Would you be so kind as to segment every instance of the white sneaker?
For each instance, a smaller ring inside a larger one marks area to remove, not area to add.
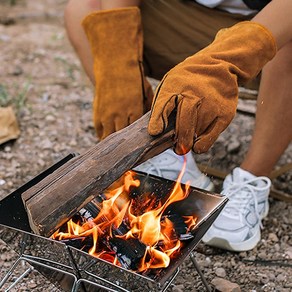
[[[179,175],[182,170],[184,161],[184,156],[176,155],[173,150],[169,149],[162,153],[150,159],[136,167],[133,169],[135,170],[154,175],[171,180],[176,181]],[[198,169],[193,156],[191,152],[186,154],[186,168],[183,176],[181,182],[184,184],[188,183],[192,186],[210,191],[214,191],[214,186],[210,179]]]
[[[235,168],[232,173],[226,177],[224,181],[222,194],[227,196],[229,199],[225,207],[213,224],[202,239],[205,244],[233,251],[245,251],[253,249],[261,239],[261,229],[262,225],[261,221],[268,213],[269,208],[268,199],[271,183],[270,179],[266,177],[257,177],[250,173],[240,168]]]

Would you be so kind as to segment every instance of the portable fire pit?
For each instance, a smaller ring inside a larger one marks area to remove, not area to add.
[[[65,224],[52,236],[54,239],[40,236],[33,233],[30,227],[28,217],[20,195],[31,188],[71,159],[76,155],[71,154],[66,157],[0,201],[0,238],[9,246],[18,253],[19,257],[11,267],[0,283],[0,289],[5,285],[10,277],[22,261],[29,263],[59,288],[68,291],[166,291],[178,273],[180,266],[186,258],[190,256],[195,268],[199,274],[206,289],[211,291],[196,262],[193,253],[194,249],[221,211],[227,202],[226,197],[199,189],[179,184],[180,188],[188,193],[186,197],[169,203],[169,195],[178,184],[172,181],[138,172],[133,172],[134,181],[139,181],[138,185],[130,188],[127,196],[132,200],[120,201],[121,205],[127,202],[131,202],[131,209],[142,212],[145,205],[145,198],[156,208],[160,210],[160,218],[165,237],[169,238],[170,249],[164,252],[168,255],[173,254],[169,262],[164,266],[159,263],[156,267],[146,262],[147,267],[141,268],[140,264],[142,257],[145,262],[146,255],[145,251],[150,248],[138,238],[128,222],[125,218],[119,226],[109,228],[110,237],[106,235],[100,236],[102,244],[108,249],[108,254],[104,251],[97,256],[98,251],[91,252],[94,245],[92,234],[84,239],[84,233],[65,237],[61,235],[67,232]],[[106,200],[107,189],[103,194],[97,194],[96,198],[79,211],[71,218],[71,222],[82,222],[87,225],[99,216],[103,218],[101,206]],[[155,253],[160,255],[165,244],[159,239]],[[129,239],[129,233],[135,234]],[[156,260],[150,262],[155,266]],[[20,281],[22,276],[15,280]],[[188,223],[192,218],[193,223]],[[171,228],[166,228],[169,223]],[[175,251],[171,251],[175,246]]]

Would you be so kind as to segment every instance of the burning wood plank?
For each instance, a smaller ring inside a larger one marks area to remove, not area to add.
[[[61,167],[32,188],[22,194],[22,199],[26,208],[31,228],[35,233],[48,237],[79,210],[120,177],[128,170],[142,162],[162,152],[172,146],[173,142],[172,138],[174,134],[174,116],[167,130],[161,135],[153,137],[148,134],[147,128],[150,114],[148,113],[134,123],[120,131],[109,136],[90,149],[85,153],[69,161]]]

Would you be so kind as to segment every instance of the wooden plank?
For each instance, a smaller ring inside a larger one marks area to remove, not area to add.
[[[144,161],[160,153],[169,148],[173,145],[174,127],[174,116],[171,120],[171,122],[164,134],[154,137],[149,135],[147,129],[150,113],[148,113],[134,123],[124,129],[109,136],[90,149],[85,153],[69,161],[34,187],[25,192],[22,196],[23,201],[26,208],[32,230],[37,234],[45,236],[49,236],[70,218],[80,209],[120,177],[123,173]]]

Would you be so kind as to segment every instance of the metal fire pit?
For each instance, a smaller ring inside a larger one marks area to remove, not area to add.
[[[192,187],[189,196],[182,201],[175,203],[176,212],[186,215],[191,215],[195,214],[198,218],[196,227],[191,232],[192,238],[186,241],[178,256],[171,260],[169,267],[157,270],[152,274],[143,275],[117,266],[101,259],[93,257],[87,253],[61,242],[33,234],[29,225],[28,218],[21,197],[22,193],[39,182],[76,155],[72,153],[0,201],[0,238],[20,255],[0,283],[0,290],[8,280],[20,263],[25,261],[35,268],[59,288],[68,291],[134,291],[166,291],[178,273],[180,265],[189,255],[207,290],[210,289],[199,268],[192,253],[199,242],[226,204],[228,199],[223,196]],[[141,182],[139,193],[152,191],[164,193],[172,189],[175,182],[158,177],[137,172],[137,176]]]

